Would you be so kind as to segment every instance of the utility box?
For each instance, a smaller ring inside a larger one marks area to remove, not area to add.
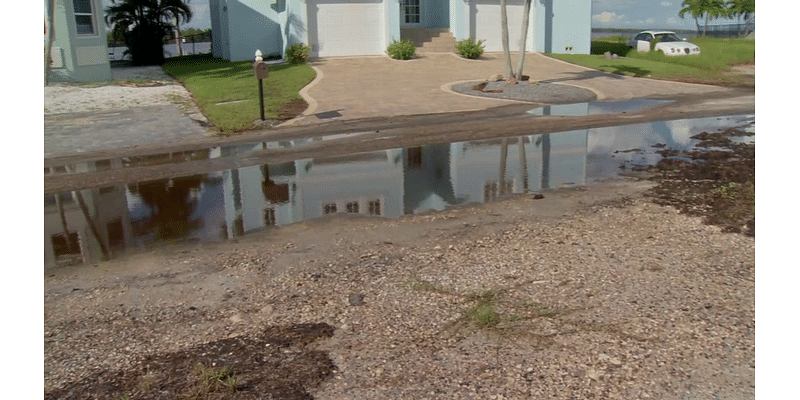
[[[258,62],[254,62],[253,65],[254,72],[256,79],[267,79],[269,75],[267,63],[260,61]]]

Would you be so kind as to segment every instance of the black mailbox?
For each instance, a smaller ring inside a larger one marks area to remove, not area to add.
[[[258,61],[260,62],[254,62],[253,66],[255,77],[258,79],[267,79],[269,74],[268,69],[268,67],[266,63],[262,61]]]

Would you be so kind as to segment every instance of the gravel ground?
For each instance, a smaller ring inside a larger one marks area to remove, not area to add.
[[[539,83],[531,84],[526,81],[520,82],[514,85],[509,85],[504,81],[493,82],[487,81],[475,81],[456,84],[451,87],[452,91],[476,96],[527,101],[536,103],[561,104],[595,101],[597,97],[595,93],[589,90],[568,85],[553,83]],[[486,83],[483,91],[473,90],[474,86],[482,83]],[[500,90],[503,92],[497,93],[488,92],[491,90]]]
[[[126,109],[137,107],[182,104],[189,104],[193,105],[191,95],[185,88],[164,72],[160,66],[152,67],[118,67],[112,68],[112,83],[105,85],[91,85],[55,84],[44,87],[45,115],[65,114]]]
[[[591,188],[547,192],[541,201],[532,196],[515,197],[502,202],[392,220],[338,217],[290,226],[232,243],[170,248],[97,266],[57,270],[45,278],[45,391],[49,398],[95,398],[88,392],[74,392],[81,377],[89,388],[102,387],[105,372],[147,367],[141,357],[167,354],[231,338],[248,338],[282,325],[326,323],[336,328],[332,337],[311,343],[309,349],[327,351],[335,366],[333,377],[305,389],[316,399],[610,398],[627,399],[754,399],[755,371],[754,238],[724,232],[670,208],[656,205],[640,197],[648,182],[615,181]]]

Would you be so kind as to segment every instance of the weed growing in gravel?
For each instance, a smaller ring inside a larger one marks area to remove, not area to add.
[[[210,368],[200,363],[195,366],[195,371],[197,382],[196,388],[189,394],[189,398],[195,399],[208,397],[209,393],[218,393],[223,392],[236,393],[239,379],[234,373],[230,367],[216,368]]]
[[[488,290],[478,294],[472,294],[467,296],[467,300],[476,302],[476,305],[467,312],[467,314],[479,327],[486,328],[495,327],[500,321],[500,316],[495,309],[495,303],[498,297],[498,293]]]
[[[442,287],[434,283],[430,282],[414,277],[412,283],[411,281],[411,286],[413,290],[428,292],[433,293],[449,295],[453,295],[453,292]]]

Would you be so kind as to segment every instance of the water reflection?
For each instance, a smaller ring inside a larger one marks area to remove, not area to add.
[[[390,217],[440,210],[464,204],[483,203],[510,194],[581,185],[612,177],[633,164],[653,164],[661,158],[651,146],[661,144],[678,149],[688,149],[696,142],[688,137],[705,130],[716,130],[752,122],[753,115],[660,122],[604,128],[392,149],[356,154],[302,159],[290,162],[225,170],[209,174],[107,187],[45,196],[45,263],[46,267],[99,260],[105,256],[116,257],[128,250],[145,248],[170,240],[214,241],[230,239],[275,226],[286,225],[335,213],[345,213]],[[250,152],[269,148],[269,143],[253,143],[191,154],[194,159],[225,157],[235,152]]]

